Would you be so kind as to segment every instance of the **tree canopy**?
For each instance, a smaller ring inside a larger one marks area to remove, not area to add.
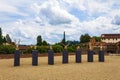
[[[101,42],[101,37],[97,36],[93,36],[94,39],[95,37],[96,42]]]
[[[62,42],[61,43],[65,45],[66,45],[66,42],[65,33],[64,31]]]
[[[12,41],[8,33],[6,36],[6,41],[7,43],[11,43]]]
[[[48,45],[47,41],[43,40],[42,39],[41,35],[38,35],[37,40],[37,46],[43,46],[41,45],[46,46]]]
[[[8,42],[6,41],[6,37],[3,38],[3,43],[4,43]]]
[[[49,44],[44,40],[42,43],[42,45],[47,46]]]
[[[42,45],[42,39],[41,35],[38,35],[37,40],[37,45],[40,46]]]
[[[84,43],[89,42],[91,37],[90,38],[89,34],[85,33],[87,34],[81,35],[80,39],[80,43]]]

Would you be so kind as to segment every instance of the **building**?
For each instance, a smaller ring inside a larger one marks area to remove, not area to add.
[[[115,53],[119,53],[118,49],[119,50],[118,42],[119,44],[120,42],[120,34],[102,34],[101,37],[101,41],[106,43],[106,49],[107,47],[106,51],[109,52]]]
[[[101,42],[96,42],[95,38],[91,38],[90,42],[92,47],[93,47],[93,51],[94,50],[97,52],[102,46],[102,49],[106,51],[107,53],[111,52],[109,53],[120,53],[120,34],[102,34],[101,37]]]
[[[105,50],[106,48],[106,43],[104,42],[98,42],[94,39],[96,38],[91,38],[90,41],[92,48],[93,49],[95,53],[99,53],[98,52],[101,48],[102,45],[102,49]]]
[[[101,41],[107,43],[116,43],[120,42],[120,34],[102,34],[101,37]]]

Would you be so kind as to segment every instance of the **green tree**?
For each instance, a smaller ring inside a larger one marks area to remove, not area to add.
[[[75,52],[76,48],[75,45],[73,46],[68,46],[67,50],[69,51],[67,52]]]
[[[42,45],[47,46],[49,44],[44,40],[42,43]]]
[[[89,34],[83,34],[85,35],[81,35],[80,39],[80,43],[84,43],[89,42],[91,37],[90,38]]]
[[[37,46],[37,51],[38,49],[39,53],[47,53],[49,49],[49,47],[45,46]]]
[[[6,41],[7,43],[11,43],[12,41],[8,33],[6,36]]]
[[[6,43],[6,38],[4,36],[3,41],[3,43]]]
[[[62,44],[66,45],[66,42],[65,33],[64,31],[62,42]]]
[[[95,38],[96,42],[101,42],[101,37],[95,36],[92,37]]]
[[[1,46],[3,42],[2,33],[2,29],[0,27],[0,44]]]
[[[37,45],[40,46],[42,45],[42,39],[41,35],[38,35],[37,40]]]
[[[62,46],[57,44],[58,45],[54,45],[52,46],[55,53],[58,53],[63,51],[63,47]]]
[[[65,42],[68,44],[70,45],[68,46],[75,45],[79,45],[80,42],[78,41],[74,41],[76,40],[72,41],[69,40]]]
[[[13,54],[15,50],[15,46],[9,45],[0,45],[0,54]]]

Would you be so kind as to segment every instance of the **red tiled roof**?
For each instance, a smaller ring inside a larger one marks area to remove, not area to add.
[[[103,34],[102,33],[101,38],[120,38],[120,34]]]

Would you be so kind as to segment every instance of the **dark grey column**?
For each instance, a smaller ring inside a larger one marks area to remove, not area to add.
[[[99,62],[104,62],[104,51],[99,51],[98,58],[99,56]]]
[[[14,66],[20,66],[20,51],[19,50],[15,50],[14,55]]]
[[[54,63],[54,51],[53,50],[49,50],[48,53],[48,63],[49,65],[53,65]]]
[[[92,51],[88,51],[88,62],[93,62],[93,56],[94,52]]]
[[[62,61],[63,65],[64,63],[68,63],[68,51],[66,50],[64,50],[62,56],[63,54],[62,58],[63,56]]]
[[[80,50],[76,50],[76,63],[80,63],[81,61],[81,51]]]
[[[32,64],[33,66],[37,66],[38,64],[38,50],[33,50],[32,53]]]

